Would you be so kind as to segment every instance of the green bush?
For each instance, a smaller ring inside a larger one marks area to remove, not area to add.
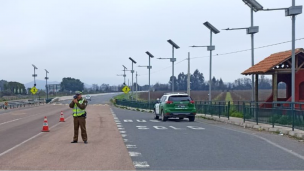
[[[232,117],[243,118],[243,114],[239,112],[235,111],[236,112],[230,113],[231,118]]]

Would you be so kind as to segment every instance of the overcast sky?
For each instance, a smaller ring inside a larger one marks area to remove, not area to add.
[[[190,45],[209,45],[209,31],[202,23],[208,21],[219,29],[250,26],[250,9],[240,0],[0,0],[0,54],[1,58],[0,79],[25,83],[32,81],[33,68],[32,63],[37,66],[38,79],[44,80],[46,68],[49,72],[50,81],[60,81],[64,77],[70,77],[77,78],[88,84],[98,84],[107,83],[115,85],[123,83],[123,77],[116,74],[122,74],[123,64],[131,70],[131,61],[127,58],[131,57],[138,62],[134,67],[139,74],[138,80],[139,84],[148,84],[148,69],[136,67],[140,65],[148,65],[148,57],[144,52],[149,51],[156,57],[170,58],[173,50],[166,40],[171,39],[182,48],[175,51],[175,56],[178,62],[186,58],[189,51],[192,57],[205,57],[193,59],[191,63],[191,72],[198,68],[204,75],[207,81],[209,77],[209,57],[209,53],[206,48],[189,48]],[[284,11],[254,12],[255,25],[260,27],[260,31],[255,37],[255,46],[257,47],[291,40],[291,17],[285,17]],[[221,78],[227,83],[243,76],[239,74],[251,66],[251,51],[222,56],[213,56],[213,75],[217,78]],[[250,35],[246,35],[246,30],[232,31],[222,31],[218,34],[213,36],[213,44],[217,47],[213,54],[219,54],[241,50],[250,49],[251,45]],[[170,60],[159,60],[155,58],[150,61],[153,67],[151,77],[152,84],[158,82],[167,83],[172,73]],[[270,54],[291,49],[291,43],[256,50],[255,63],[259,62]],[[291,0],[259,0],[265,8],[279,8],[291,6]],[[296,38],[304,38],[304,15],[302,14],[296,17]],[[187,60],[175,65],[175,75],[181,72],[187,72]],[[296,42],[296,47],[304,48],[304,40]],[[296,0],[296,5],[304,5],[304,0]],[[127,79],[131,79],[131,73],[127,72]]]

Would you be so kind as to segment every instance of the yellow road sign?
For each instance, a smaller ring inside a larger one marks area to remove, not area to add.
[[[127,86],[126,86],[122,88],[122,91],[127,94],[128,92],[129,94],[130,88]]]
[[[32,87],[30,91],[31,91],[32,94],[36,94],[38,90],[37,89],[36,87]]]

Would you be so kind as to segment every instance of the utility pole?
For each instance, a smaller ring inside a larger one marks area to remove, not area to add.
[[[190,97],[190,92],[191,94],[190,90],[191,86],[190,88],[190,52],[188,52],[188,70],[187,85],[187,93]]]
[[[138,79],[137,79],[139,75],[138,75],[136,71],[136,100],[137,102],[138,90]]]

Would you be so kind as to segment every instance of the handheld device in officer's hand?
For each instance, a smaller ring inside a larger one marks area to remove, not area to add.
[[[74,95],[73,98],[76,99],[78,98],[78,95]]]

